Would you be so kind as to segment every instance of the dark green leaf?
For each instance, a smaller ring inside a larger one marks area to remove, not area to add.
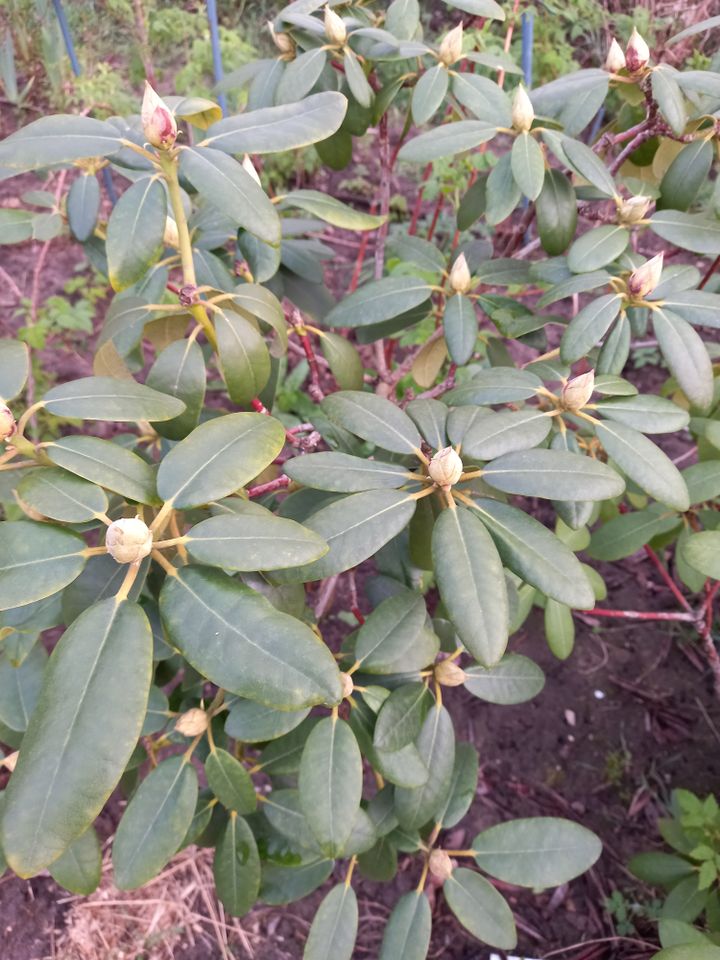
[[[303,960],[350,960],[354,949],[358,924],[358,912],[357,899],[352,886],[342,883],[335,886],[325,897],[321,903],[313,920],[303,954]]]
[[[226,911],[232,916],[243,916],[253,907],[259,893],[261,877],[261,866],[254,835],[248,824],[240,817],[232,813],[216,849],[213,871],[217,894]]]
[[[86,559],[83,555],[86,545],[80,537],[59,527],[27,521],[6,522],[0,523],[0,610],[7,610],[43,599],[60,590],[75,579],[83,569]]]
[[[226,809],[245,815],[252,813],[256,809],[257,803],[253,781],[245,767],[233,756],[224,749],[216,749],[211,751],[205,763],[205,772],[209,787]]]
[[[464,668],[467,676],[464,686],[475,696],[492,703],[507,705],[522,703],[534,698],[543,689],[545,682],[543,671],[531,660],[519,654],[506,654],[498,663],[489,668],[477,664]]]
[[[485,878],[466,868],[455,869],[450,878],[443,884],[443,891],[448,905],[459,921],[472,935],[491,946],[506,950],[514,948],[517,942],[517,937],[512,913],[506,901]]]
[[[125,421],[154,420],[158,421],[169,420],[182,414],[185,406],[182,401],[131,380],[108,377],[89,377],[72,381],[53,388],[43,397],[43,403],[48,412],[62,417],[95,420]]]
[[[155,486],[155,472],[152,466],[130,451],[112,442],[89,436],[69,436],[52,442],[45,450],[53,462],[74,474],[140,503],[153,504],[157,502]]]
[[[123,194],[113,209],[107,227],[106,249],[110,282],[116,291],[124,290],[143,277],[148,268],[158,260],[162,252],[167,210],[167,196],[162,181],[151,177],[138,180]]]

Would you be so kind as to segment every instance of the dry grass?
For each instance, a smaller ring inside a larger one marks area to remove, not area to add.
[[[113,884],[109,859],[104,863],[103,879],[97,891],[88,897],[71,897],[64,900],[69,906],[65,919],[65,927],[57,942],[53,960],[180,960],[184,958],[256,958],[254,945],[265,936],[251,917],[242,922],[226,916],[215,895],[212,873],[212,851],[190,847],[177,856],[166,870],[140,890],[127,892],[118,890]]]

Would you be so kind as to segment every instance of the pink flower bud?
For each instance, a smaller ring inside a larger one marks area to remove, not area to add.
[[[0,400],[0,441],[7,440],[14,433],[16,426],[16,422],[12,413],[8,406]]]
[[[145,91],[141,111],[141,117],[144,134],[148,142],[157,148],[168,149],[174,145],[177,135],[177,125],[173,115],[165,103],[146,80]]]
[[[627,291],[634,300],[641,300],[654,291],[660,281],[663,267],[664,252],[657,255],[632,272],[627,282]]]
[[[626,65],[630,74],[635,74],[641,71],[648,64],[650,57],[650,50],[645,40],[634,27],[625,52]]]

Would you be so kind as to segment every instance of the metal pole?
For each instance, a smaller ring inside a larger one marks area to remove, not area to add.
[[[62,4],[61,0],[53,0],[53,5],[58,21],[73,73],[77,76],[81,75],[81,68],[75,50],[67,19]],[[117,197],[112,180],[109,169],[104,166],[102,173],[105,186],[111,204],[115,204]]]
[[[216,0],[207,0],[207,9],[210,33],[215,83],[219,84],[223,78],[223,72],[222,59],[220,45]],[[225,95],[222,92],[218,94],[218,101],[224,114],[227,114],[227,104]]]

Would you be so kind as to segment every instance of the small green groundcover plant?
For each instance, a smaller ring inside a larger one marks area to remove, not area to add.
[[[720,73],[675,69],[655,59],[637,31],[624,49],[614,40],[606,62],[526,92],[503,48],[503,10],[492,0],[454,0],[449,30],[437,41],[423,35],[417,0],[329,4],[299,0],[278,14],[271,30],[279,52],[228,75],[224,87],[245,92],[245,112],[224,118],[213,100],[164,97],[147,87],[140,117],[44,116],[0,143],[0,174],[5,178],[40,170],[53,178],[50,209],[33,210],[38,190],[0,212],[3,244],[71,233],[114,294],[94,351],[94,375],[62,383],[28,401],[29,351],[23,340],[0,340],[0,492],[6,517],[0,528],[0,738],[8,747],[0,840],[6,865],[24,878],[46,870],[71,892],[90,893],[100,881],[100,849],[93,824],[118,784],[127,799],[112,845],[113,879],[122,890],[143,886],[189,843],[213,847],[217,893],[229,914],[298,900],[335,877],[313,920],[306,958],[350,958],[359,924],[354,879],[393,880],[400,853],[415,859],[384,932],[382,960],[425,958],[432,931],[427,885],[433,882],[462,926],[488,945],[510,951],[517,941],[513,912],[493,881],[540,890],[570,881],[597,861],[601,842],[582,825],[559,818],[535,818],[496,823],[459,851],[444,840],[473,804],[479,768],[476,748],[458,738],[451,716],[456,685],[491,705],[521,703],[540,693],[545,678],[533,661],[506,648],[534,606],[543,608],[547,643],[560,659],[573,650],[573,610],[591,610],[607,594],[602,578],[575,553],[611,562],[646,547],[683,609],[662,614],[695,627],[711,666],[718,664],[711,631],[720,521],[720,391],[712,366],[718,348],[697,329],[720,327],[720,300],[710,262],[720,254],[720,196],[710,176],[717,153]],[[328,168],[344,169],[365,134],[380,170],[375,211],[369,214],[310,188],[268,197],[256,170],[263,157],[313,146]],[[434,161],[481,153],[488,161],[480,174],[472,164],[451,205],[452,230],[420,238],[417,212],[389,231],[392,174],[429,177]],[[333,297],[325,285],[322,264],[331,251],[317,236],[329,226],[358,233],[360,253],[350,295]],[[635,347],[655,340],[671,373],[660,394],[642,394],[623,374]],[[367,613],[351,601],[356,627],[329,647],[325,598],[340,578],[352,599],[362,564]],[[681,471],[651,436],[691,432],[698,461]],[[125,188],[110,214],[102,212],[98,173],[106,164]],[[49,658],[40,634],[62,624],[66,628]],[[674,547],[674,579],[660,554]],[[298,399],[298,368],[308,387]]]

